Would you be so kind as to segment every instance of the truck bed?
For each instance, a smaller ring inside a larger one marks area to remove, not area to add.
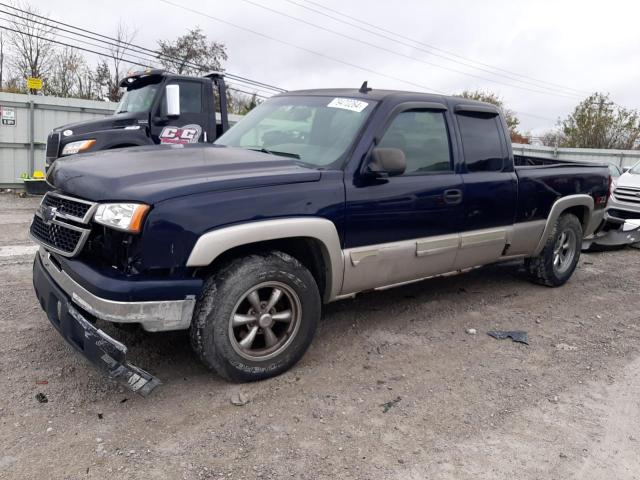
[[[606,164],[571,162],[530,157],[515,156],[515,171],[519,181],[518,194],[518,207],[516,217],[516,222],[540,220],[545,218],[554,202],[561,197],[577,194],[588,194],[595,198],[606,197],[609,188],[608,179],[609,172]]]

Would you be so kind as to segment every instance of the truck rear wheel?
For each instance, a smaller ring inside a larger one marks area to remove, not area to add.
[[[581,223],[574,214],[562,214],[556,222],[553,231],[539,255],[525,260],[525,266],[531,279],[537,283],[552,287],[560,286],[567,282],[573,273],[580,257],[583,235]]]
[[[196,306],[190,332],[192,347],[203,363],[231,381],[255,381],[275,376],[289,369],[303,356],[312,341],[321,313],[321,302],[318,288],[311,273],[294,258],[282,252],[275,251],[263,254],[255,254],[233,260],[207,280]]]

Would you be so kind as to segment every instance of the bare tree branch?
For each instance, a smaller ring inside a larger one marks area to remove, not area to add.
[[[36,16],[43,15],[37,8],[27,3],[19,2],[14,2],[13,5],[23,10],[22,18],[10,17],[8,21],[14,31],[7,34],[7,41],[13,52],[12,65],[17,75],[23,79],[30,77],[47,78],[53,66],[55,54],[54,44],[50,41],[55,39],[55,28]]]

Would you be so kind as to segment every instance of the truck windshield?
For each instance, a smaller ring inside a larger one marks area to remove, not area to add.
[[[338,97],[316,96],[280,96],[268,100],[254,109],[244,118],[214,143],[221,145],[250,149],[297,159],[302,163],[317,168],[326,168],[338,163],[345,152],[355,139],[359,130],[375,106],[375,101]]]
[[[137,88],[129,88],[124,94],[116,110],[115,114],[130,112],[138,113],[150,110],[157,91],[159,87],[159,84],[147,84]]]
[[[640,175],[640,162],[637,162],[629,171],[630,173],[638,175],[639,173]]]

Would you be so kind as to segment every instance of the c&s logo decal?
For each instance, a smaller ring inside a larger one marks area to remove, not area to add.
[[[165,126],[159,136],[161,144],[180,144],[197,143],[202,133],[202,129],[200,125],[194,124],[190,124],[182,127],[170,126]]]

